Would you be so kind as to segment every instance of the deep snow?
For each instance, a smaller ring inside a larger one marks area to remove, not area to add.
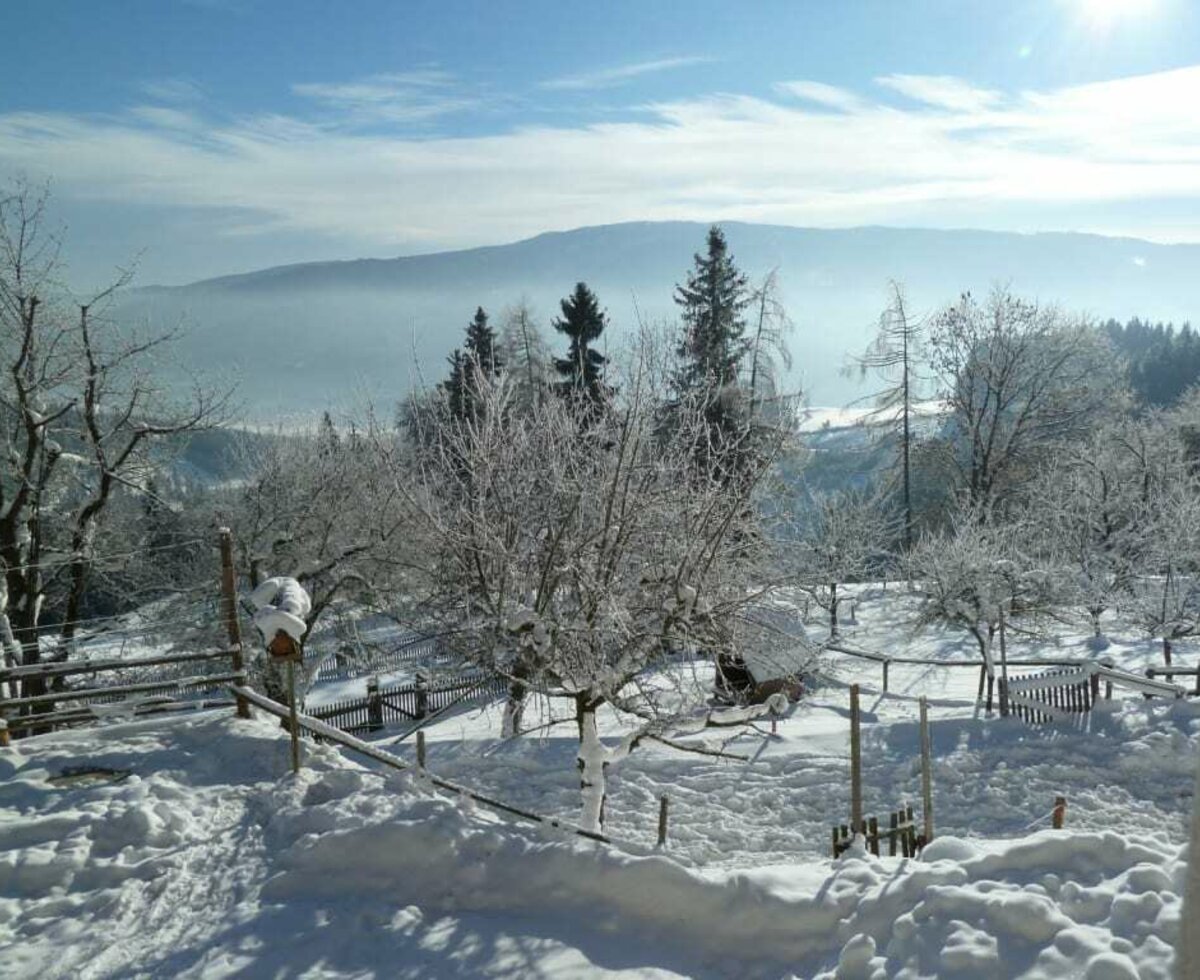
[[[305,770],[289,775],[287,740],[272,718],[238,722],[231,710],[98,726],[25,740],[0,753],[0,977],[479,976],[1110,978],[1169,978],[1185,872],[1183,859],[1200,727],[1200,705],[1126,698],[1100,707],[1083,730],[983,718],[973,704],[976,670],[892,665],[889,695],[879,694],[880,669],[867,661],[834,656],[822,684],[770,736],[765,723],[728,741],[695,738],[751,757],[747,764],[642,747],[610,773],[606,828],[621,845],[611,849],[518,823],[429,788],[420,778],[361,764],[329,746],[305,745]],[[440,721],[429,730],[429,765],[437,773],[555,817],[578,817],[579,792],[572,725],[502,742],[498,705]],[[882,814],[907,800],[919,810],[916,694],[931,696],[937,839],[918,860],[829,855],[829,827],[848,812],[847,682],[863,685],[866,811]],[[951,632],[908,635],[907,595],[870,592],[846,637],[867,648],[949,659],[971,657],[970,644]],[[121,782],[48,782],[66,768],[83,764],[131,771]],[[1085,655],[1084,636],[1063,635],[1054,645],[1015,642],[1014,654]],[[1149,641],[1115,639],[1106,653],[1135,668],[1156,654]],[[664,855],[652,849],[659,794],[671,796],[670,840]],[[1049,811],[1058,793],[1068,796],[1067,831],[1048,831]],[[618,732],[622,720],[601,712],[601,735]],[[526,721],[548,720],[551,705],[529,708]]]

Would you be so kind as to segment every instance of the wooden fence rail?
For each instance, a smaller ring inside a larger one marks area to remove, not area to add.
[[[573,824],[544,816],[474,791],[468,788],[425,772],[423,776],[431,785],[469,798],[498,811],[530,821],[561,829],[585,838],[607,844],[615,843],[610,837],[581,828]],[[401,759],[369,743],[364,742],[310,715],[300,714],[295,717],[300,728],[323,739],[353,750],[391,768],[403,771],[411,771],[413,767]],[[232,687],[231,692],[284,721],[289,719],[288,709],[250,689],[242,687]],[[637,852],[637,848],[628,845],[629,850]]]

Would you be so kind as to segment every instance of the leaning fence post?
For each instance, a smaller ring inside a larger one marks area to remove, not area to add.
[[[1009,713],[1007,656],[1006,651],[1006,627],[1003,604],[999,609],[999,636],[1001,667],[1000,712],[1002,717],[1007,717]]]
[[[928,720],[927,701],[926,696],[921,696],[919,700],[921,760],[922,768],[923,834],[926,845],[933,840],[934,832],[931,765],[931,737]]]
[[[233,560],[232,531],[228,528],[220,528],[219,539],[221,562],[221,591],[228,642],[234,672],[243,675],[239,684],[245,685],[242,640],[238,615],[236,591],[236,577]],[[252,718],[249,702],[240,695],[236,695],[236,710],[238,718]]]
[[[657,847],[661,848],[665,848],[667,842],[668,830],[668,813],[669,803],[667,794],[663,794],[660,798],[658,821]],[[836,827],[835,829],[835,851],[836,853]]]
[[[860,723],[859,686],[855,684],[850,686],[851,756],[851,827],[852,833],[864,832],[863,822],[861,774],[861,748]]]
[[[1054,830],[1063,829],[1067,804],[1066,796],[1056,796],[1055,803],[1052,813],[1052,824]]]

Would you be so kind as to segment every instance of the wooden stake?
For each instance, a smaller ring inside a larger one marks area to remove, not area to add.
[[[1052,821],[1053,829],[1059,830],[1063,829],[1067,804],[1066,796],[1057,796],[1055,800],[1055,804],[1052,815]]]
[[[426,768],[426,739],[424,730],[418,730],[416,734],[417,758],[418,767],[423,770]]]
[[[236,576],[233,561],[232,531],[228,528],[220,528],[219,539],[221,562],[221,592],[223,609],[233,669],[238,673],[244,673],[244,663],[242,651],[242,639],[238,614],[236,591]],[[238,717],[248,719],[252,717],[249,702],[240,695],[236,695],[236,712]]]
[[[1002,717],[1007,717],[1009,713],[1008,690],[1008,677],[1006,647],[1006,626],[1003,605],[999,610],[999,634],[1001,661],[1000,713]]]
[[[860,833],[864,830],[861,776],[861,748],[860,723],[859,686],[855,684],[850,686],[851,756],[851,833]]]
[[[0,747],[9,747],[11,743],[7,723],[4,719],[0,718]]]
[[[919,699],[921,760],[922,768],[923,834],[926,845],[933,840],[934,834],[931,763],[931,736],[928,719],[927,699],[922,695]]]
[[[660,848],[665,848],[667,842],[668,830],[668,812],[669,804],[667,795],[663,794],[660,798],[660,802],[658,820],[658,827],[657,846]],[[835,830],[835,857],[836,855],[836,828]]]
[[[879,838],[878,821],[876,817],[872,816],[868,820],[869,831],[867,836],[867,840],[871,853],[876,856],[879,856]]]
[[[291,741],[291,754],[292,770],[294,774],[298,774],[300,769],[299,727],[295,687],[295,658],[288,658],[287,663],[287,674],[289,705],[289,725]]]
[[[889,667],[890,661],[884,659],[882,667],[882,689],[883,693],[888,693],[889,687]]]

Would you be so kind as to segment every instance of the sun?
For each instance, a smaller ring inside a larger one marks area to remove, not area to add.
[[[1148,15],[1156,4],[1156,0],[1072,0],[1072,5],[1076,7],[1083,18],[1097,28],[1109,27],[1120,21],[1142,17]]]

